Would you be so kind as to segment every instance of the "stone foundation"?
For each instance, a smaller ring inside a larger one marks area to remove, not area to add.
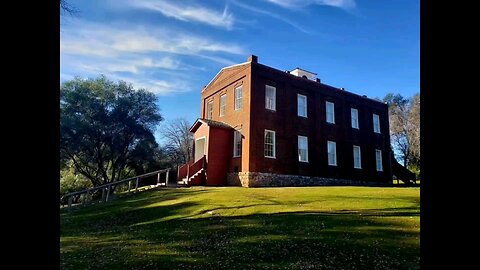
[[[393,184],[373,182],[359,181],[344,179],[318,177],[295,175],[288,175],[254,172],[241,172],[237,173],[227,173],[227,185],[233,186],[254,187],[272,187],[295,186],[343,186],[347,185],[360,186],[389,186]]]

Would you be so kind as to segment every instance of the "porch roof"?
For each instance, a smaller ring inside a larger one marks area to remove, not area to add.
[[[225,123],[209,119],[199,118],[195,121],[195,122],[190,129],[190,132],[194,133],[202,124],[205,124],[212,127],[215,127],[227,129],[232,129],[234,128]]]

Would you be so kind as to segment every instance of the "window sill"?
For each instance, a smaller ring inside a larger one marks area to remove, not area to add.
[[[337,167],[337,164],[327,164],[330,166]]]
[[[276,157],[274,156],[264,156],[265,158],[276,159]]]
[[[296,115],[299,117],[307,119],[309,118],[306,116]]]
[[[272,112],[276,112],[276,109],[273,109],[265,108],[266,110]]]
[[[300,163],[309,163],[309,161],[303,161],[299,160]]]
[[[231,158],[238,158],[242,156],[240,156],[234,156]]]

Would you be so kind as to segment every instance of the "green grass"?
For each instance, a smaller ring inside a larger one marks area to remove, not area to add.
[[[334,187],[262,188],[199,188],[190,188],[151,190],[106,204],[91,206],[71,212],[61,209],[61,269],[419,269],[419,233],[420,229],[419,206],[419,188]]]

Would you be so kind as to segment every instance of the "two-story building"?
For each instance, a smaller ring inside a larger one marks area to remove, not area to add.
[[[382,102],[349,92],[342,88],[336,88],[322,83],[314,73],[298,68],[291,71],[282,71],[260,64],[256,56],[251,55],[247,62],[223,68],[201,91],[201,116],[189,130],[194,133],[194,156],[192,162],[179,168],[177,178],[187,184],[214,185],[271,186],[362,184],[370,182],[381,183],[391,183],[393,155],[390,146],[388,106]]]

